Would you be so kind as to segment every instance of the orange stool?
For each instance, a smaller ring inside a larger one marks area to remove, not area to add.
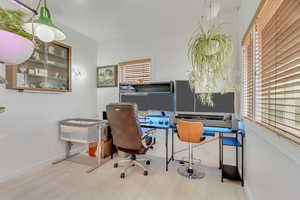
[[[202,178],[206,175],[205,174],[201,169],[200,167],[196,167],[194,164],[193,155],[193,143],[201,143],[206,139],[204,136],[204,131],[203,124],[200,122],[184,121],[178,121],[177,126],[178,134],[181,141],[190,143],[189,144],[189,157],[188,166],[182,166],[177,170],[179,174],[190,179],[198,179]]]

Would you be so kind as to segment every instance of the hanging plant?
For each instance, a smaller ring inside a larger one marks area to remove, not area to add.
[[[188,53],[192,63],[193,68],[189,75],[189,81],[191,88],[195,90],[195,92],[200,99],[202,103],[210,106],[214,106],[213,99],[213,93],[221,82],[228,80],[229,75],[230,71],[227,67],[227,62],[232,53],[233,46],[232,43],[232,37],[226,34],[221,33],[220,26],[213,26],[206,32],[202,26],[200,26],[198,31],[192,38],[189,44],[189,49]],[[224,89],[222,93],[226,92]]]
[[[33,36],[25,31],[22,26],[25,22],[25,17],[26,19],[27,14],[19,10],[13,10],[0,8],[0,29],[17,34],[21,36],[30,40],[34,39],[33,38]]]

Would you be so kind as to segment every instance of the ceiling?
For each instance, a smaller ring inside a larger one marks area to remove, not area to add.
[[[53,17],[55,21],[65,25],[99,42],[124,37],[132,37],[138,35],[139,33],[150,34],[172,32],[176,32],[178,29],[177,25],[180,23],[182,28],[185,28],[181,25],[190,20],[200,20],[200,16],[203,15],[203,0],[48,0],[48,6],[52,12]],[[235,8],[239,6],[240,0],[218,0],[222,3],[221,15],[232,12],[234,7]],[[23,0],[23,2],[30,2],[30,0]],[[35,4],[37,0],[32,0]]]

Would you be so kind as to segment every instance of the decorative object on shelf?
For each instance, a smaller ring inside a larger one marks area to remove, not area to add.
[[[207,32],[201,24],[195,35],[191,39],[189,45],[189,49],[188,54],[191,60],[192,64],[192,70],[189,75],[189,80],[191,88],[195,90],[195,92],[203,104],[214,106],[213,97],[212,93],[216,92],[216,88],[220,89],[222,93],[226,93],[226,87],[219,88],[226,82],[230,82],[227,77],[230,77],[230,73],[232,73],[231,66],[227,65],[229,59],[232,53],[233,47],[232,41],[232,37],[226,34],[222,33],[221,29],[221,25],[210,25]],[[212,14],[214,9],[211,3],[209,8]],[[208,19],[212,19],[215,17],[211,17]],[[214,1],[215,0],[210,0],[210,2]],[[202,16],[202,21],[204,18]]]
[[[39,59],[40,61],[40,56],[38,52],[34,52],[34,54],[32,56],[33,59],[38,61]]]
[[[103,87],[116,87],[118,84],[118,66],[116,65],[109,65],[111,66],[106,66],[98,67],[97,70],[97,86],[98,88]]]
[[[32,27],[34,27],[35,33],[36,35],[41,41],[46,42],[51,42],[55,40],[57,41],[64,40],[66,37],[64,33],[55,25],[53,23],[51,18],[51,14],[47,6],[47,2],[48,1],[44,0],[44,4],[40,9],[39,15],[38,19],[35,19],[28,23],[24,24],[24,27],[25,31],[31,34],[33,33],[33,31]]]
[[[34,48],[34,43],[32,42],[33,36],[24,31],[22,27],[26,14],[21,11],[15,10],[11,10],[0,8],[0,63],[11,64],[19,64],[27,60],[32,55]]]
[[[6,78],[5,80],[0,74],[0,84],[7,84]]]
[[[28,69],[28,74],[31,75],[35,75],[35,69]]]
[[[52,86],[50,83],[46,82],[42,82],[38,85],[42,88],[51,88]]]
[[[54,54],[55,48],[53,46],[49,46],[48,48],[48,52],[51,54]]]

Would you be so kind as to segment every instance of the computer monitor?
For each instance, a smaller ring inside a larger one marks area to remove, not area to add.
[[[212,107],[201,103],[201,102],[192,89],[190,88],[189,83],[187,80],[179,80],[181,81],[176,81],[175,85],[176,105],[176,112],[197,112],[202,113],[200,112],[207,113],[234,113],[235,111],[234,106],[235,108],[235,96],[234,92],[224,93],[225,94],[218,93],[214,93],[213,96],[214,106]]]

